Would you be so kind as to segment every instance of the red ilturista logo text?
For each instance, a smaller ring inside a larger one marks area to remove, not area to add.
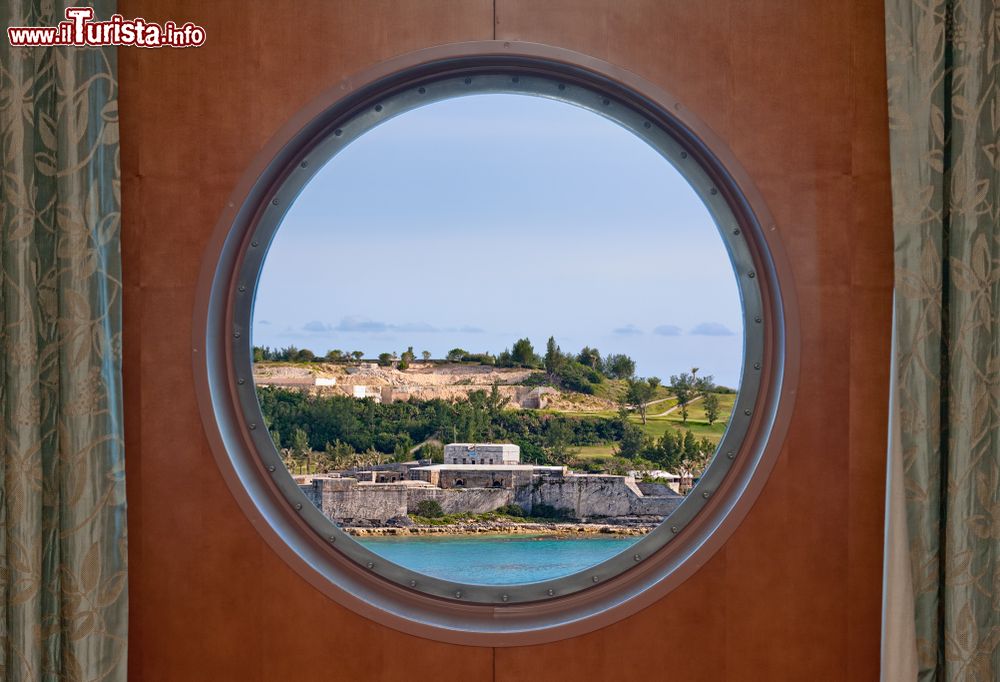
[[[179,25],[172,20],[162,23],[150,22],[140,17],[129,20],[118,14],[112,15],[108,21],[94,21],[94,10],[90,7],[70,7],[65,9],[65,20],[52,27],[7,27],[9,43],[14,47],[55,46],[132,46],[149,48],[172,47],[179,48],[200,46],[205,43],[206,33],[205,28],[189,22]]]

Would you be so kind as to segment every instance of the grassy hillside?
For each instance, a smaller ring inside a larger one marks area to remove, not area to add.
[[[678,409],[662,416],[647,416],[647,423],[643,425],[640,417],[634,414],[629,417],[630,421],[640,427],[650,437],[658,438],[670,428],[690,430],[696,438],[707,437],[712,443],[718,443],[724,433],[732,411],[736,396],[735,394],[718,394],[720,405],[720,417],[714,424],[709,426],[704,410],[700,405],[700,401],[690,405],[688,409],[689,414],[687,423],[683,423]],[[585,446],[578,449],[577,456],[584,458],[609,456],[613,454],[614,444]],[[676,400],[671,398],[667,401],[650,406],[648,414],[659,414],[676,405]],[[614,416],[615,413],[610,412],[605,416]]]

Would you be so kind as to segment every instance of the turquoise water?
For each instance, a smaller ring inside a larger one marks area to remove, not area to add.
[[[415,537],[355,538],[368,549],[411,570],[438,578],[467,583],[489,585],[527,583],[562,577],[599,563],[625,550],[639,540],[642,536],[594,536],[566,538],[556,538],[549,536],[448,536],[437,537],[419,536]]]

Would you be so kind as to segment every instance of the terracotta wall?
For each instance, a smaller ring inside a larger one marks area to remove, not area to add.
[[[881,531],[892,261],[881,0],[698,0],[304,0],[242,1],[120,0],[122,15],[195,22],[207,28],[206,46],[187,50],[120,49],[124,235],[126,395],[131,595],[130,670],[136,680],[623,680],[874,680],[878,671]],[[376,625],[318,594],[272,552],[246,520],[223,482],[203,434],[193,389],[190,339],[193,296],[203,248],[238,177],[268,138],[303,104],[344,77],[396,54],[436,44],[493,38],[539,42],[581,51],[634,71],[671,91],[724,139],[762,190],[793,264],[800,312],[802,348],[799,392],[786,446],[762,496],[730,541],[697,574],[653,607],[593,634],[549,645],[506,649],[460,647],[423,640]]]

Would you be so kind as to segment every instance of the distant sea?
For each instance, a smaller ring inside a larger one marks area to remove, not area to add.
[[[354,539],[372,551],[411,570],[442,579],[474,584],[498,585],[534,582],[562,577],[597,564],[627,549],[643,536],[594,536],[563,538],[548,536],[505,535],[477,536],[358,537]]]

